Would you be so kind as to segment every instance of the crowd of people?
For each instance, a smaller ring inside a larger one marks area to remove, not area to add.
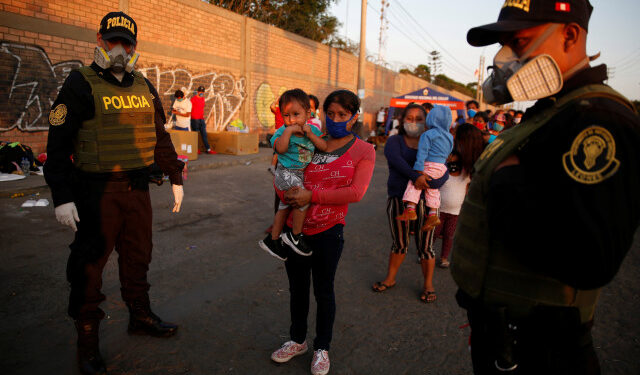
[[[525,114],[526,125],[518,125],[524,114],[515,110],[480,111],[478,102],[468,101],[466,114],[454,122],[448,106],[409,103],[397,118],[384,149],[389,171],[387,213],[392,242],[386,277],[372,285],[374,293],[393,288],[413,234],[424,279],[419,300],[427,304],[438,301],[433,282],[436,259],[434,239],[443,238],[439,267],[448,268],[452,250],[451,273],[459,288],[455,300],[467,312],[472,333],[469,341],[473,367],[476,374],[513,373],[598,374],[600,370],[590,333],[600,289],[614,278],[631,244],[639,221],[637,145],[640,141],[640,123],[631,102],[605,84],[607,66],[590,67],[585,44],[592,7],[588,0],[535,0],[524,9],[523,2],[507,0],[503,6],[497,23],[470,29],[466,39],[476,47],[502,42],[502,54],[519,57],[490,77],[482,88],[489,103],[499,105],[523,98],[502,81],[520,75],[546,78],[524,57],[557,63],[554,80],[562,85],[554,91],[548,85],[526,97],[540,100]],[[102,272],[114,248],[118,253],[122,297],[129,311],[129,333],[162,337],[175,336],[179,325],[164,321],[152,311],[147,278],[152,249],[152,214],[148,183],[151,164],[155,161],[171,182],[174,199],[173,212],[179,212],[184,196],[182,173],[185,164],[179,161],[165,129],[166,119],[157,90],[135,69],[138,26],[123,12],[110,12],[101,21],[93,64],[70,72],[50,112],[45,179],[51,188],[57,220],[76,232],[66,269],[70,290],[68,314],[74,319],[77,332],[78,366],[82,374],[106,374],[99,343],[102,294]],[[308,351],[307,335],[311,285],[317,305],[311,374],[324,375],[330,370],[329,353],[336,314],[334,279],[345,241],[343,232],[349,205],[361,201],[369,187],[375,164],[376,149],[356,135],[362,102],[349,90],[334,90],[323,100],[324,128],[318,116],[319,99],[298,88],[283,93],[272,109],[281,126],[273,136],[275,208],[273,225],[259,247],[285,263],[290,295],[290,337],[270,358],[281,364]],[[172,112],[178,128],[198,130],[206,143],[206,132],[196,107],[202,107],[204,88],[187,103],[184,92],[178,90]],[[141,104],[134,108],[107,104],[119,96]],[[553,263],[540,253],[554,254]],[[554,207],[554,216],[542,208]]]

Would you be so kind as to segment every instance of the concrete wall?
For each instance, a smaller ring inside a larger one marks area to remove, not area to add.
[[[0,140],[19,141],[32,146],[35,152],[45,152],[48,123],[48,113],[60,87],[71,69],[91,63],[100,19],[109,11],[123,10],[136,20],[139,30],[137,50],[142,54],[137,66],[157,88],[166,110],[176,89],[185,89],[189,93],[202,84],[206,89],[206,104],[205,113],[208,131],[221,131],[232,119],[239,118],[264,137],[273,130],[274,121],[268,105],[284,90],[298,87],[323,99],[334,89],[343,88],[356,91],[358,57],[197,0],[115,0],[107,1],[73,0],[0,0]],[[382,106],[387,106],[390,98],[428,85],[425,81],[409,75],[399,74],[368,62],[366,68],[366,97],[363,103],[365,127],[375,122],[375,112]]]

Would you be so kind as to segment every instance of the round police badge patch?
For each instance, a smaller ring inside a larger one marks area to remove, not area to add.
[[[62,104],[60,104],[50,111],[49,117],[49,121],[52,126],[57,126],[63,124],[65,121],[66,116],[67,112],[67,108],[66,105],[61,103]]]
[[[615,174],[619,167],[620,163],[615,157],[615,142],[610,132],[604,128],[599,126],[592,126],[587,128],[577,135],[572,144],[570,151],[563,155],[563,161],[564,169],[571,178],[580,183],[587,184],[596,184],[605,180]]]

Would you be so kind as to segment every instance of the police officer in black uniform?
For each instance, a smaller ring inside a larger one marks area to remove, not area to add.
[[[492,74],[483,85],[485,100],[496,105],[514,101],[540,99],[526,113],[518,126],[504,132],[488,146],[474,167],[474,176],[460,215],[454,240],[452,274],[459,287],[457,302],[467,310],[471,329],[471,353],[475,374],[599,374],[600,370],[591,337],[594,311],[600,289],[612,280],[631,245],[640,217],[640,154],[637,150],[640,140],[640,122],[629,100],[602,83],[607,79],[605,64],[591,67],[586,51],[587,30],[592,7],[588,0],[506,0],[497,22],[471,29],[466,37],[473,47],[500,43],[502,48],[495,57]]]
[[[133,19],[123,12],[111,12],[101,20],[93,64],[70,72],[49,114],[48,157],[44,170],[46,180],[51,189],[57,220],[76,231],[67,266],[67,277],[71,286],[68,313],[74,319],[78,334],[78,364],[82,374],[105,374],[106,369],[99,351],[98,330],[104,313],[98,306],[106,297],[101,293],[102,271],[113,249],[117,250],[122,296],[130,312],[129,332],[164,337],[175,335],[178,326],[163,321],[151,311],[148,294],[149,286],[146,276],[151,258],[152,242],[152,213],[148,188],[151,164],[155,162],[170,179],[175,199],[173,211],[178,213],[183,198],[182,175],[183,163],[179,161],[164,125],[166,119],[157,91],[147,79],[133,69],[139,55],[135,51],[138,29]]]

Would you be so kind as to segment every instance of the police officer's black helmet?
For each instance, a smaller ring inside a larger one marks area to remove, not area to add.
[[[593,8],[588,0],[506,0],[500,12],[497,22],[470,29],[467,35],[467,42],[473,46],[484,46],[497,43],[502,33],[512,32],[537,26],[547,23],[566,23],[575,22],[587,31],[588,25]]]

